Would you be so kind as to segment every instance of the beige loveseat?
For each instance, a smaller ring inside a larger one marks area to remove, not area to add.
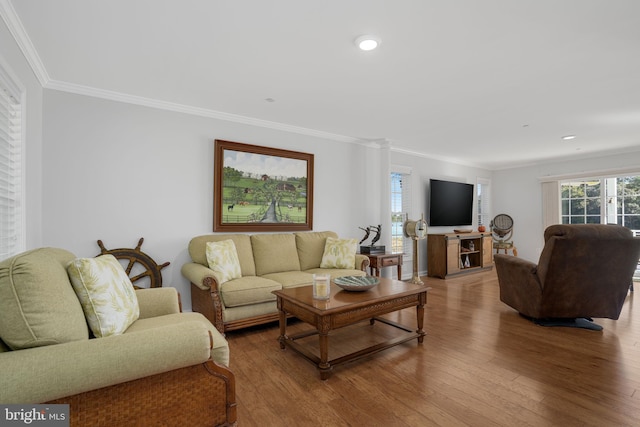
[[[195,237],[190,242],[188,247],[192,262],[184,264],[181,272],[191,283],[192,310],[202,313],[222,332],[274,321],[279,319],[273,290],[312,284],[312,274],[327,273],[333,278],[352,275],[364,276],[369,260],[366,255],[355,254],[355,263],[347,268],[321,268],[327,237],[338,238],[337,234],[330,231],[268,234],[212,234]],[[207,242],[218,242],[233,239],[238,255],[242,277],[221,283],[215,272],[209,268],[206,253]]]
[[[124,333],[100,338],[91,338],[84,311],[70,281],[66,266],[76,257],[64,249],[42,248],[25,252],[0,262],[0,404],[61,403],[70,405],[71,425],[233,425],[236,420],[234,375],[228,368],[229,350],[225,339],[204,316],[198,313],[181,313],[178,293],[174,287],[135,290],[140,316]]]

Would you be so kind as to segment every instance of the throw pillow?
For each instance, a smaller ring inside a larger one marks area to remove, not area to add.
[[[327,237],[324,251],[320,267],[323,268],[354,268],[355,264],[355,256],[357,248],[357,239],[342,239],[330,237]]]
[[[206,247],[206,255],[209,268],[214,271],[219,284],[242,277],[238,254],[232,239],[214,242],[207,242]]]
[[[139,317],[139,304],[133,286],[123,267],[113,255],[108,254],[92,258],[78,258],[70,262],[67,268],[70,280],[84,311],[89,326],[96,337],[103,337],[121,334]]]

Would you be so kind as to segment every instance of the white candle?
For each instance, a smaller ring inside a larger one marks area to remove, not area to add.
[[[326,296],[327,292],[327,288],[326,283],[319,282],[316,284],[317,294],[320,296]]]
[[[325,299],[329,298],[330,294],[329,276],[325,275],[313,275],[313,289],[314,297],[317,298]]]

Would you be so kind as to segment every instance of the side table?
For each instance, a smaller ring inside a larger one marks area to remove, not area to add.
[[[402,261],[403,253],[382,253],[380,254],[364,254],[369,258],[370,262],[369,267],[372,275],[375,276],[380,277],[380,272],[382,268],[387,267],[393,266],[397,266],[398,280],[402,280]]]

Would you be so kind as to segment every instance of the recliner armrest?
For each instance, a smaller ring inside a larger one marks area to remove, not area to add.
[[[522,314],[532,317],[538,317],[538,311],[540,303],[542,297],[543,285],[540,281],[537,272],[537,265],[529,261],[517,257],[500,254],[495,254],[494,261],[498,277],[500,289],[500,300],[519,311]]]
[[[525,259],[513,256],[501,254],[494,254],[494,263],[509,266],[508,268],[517,268],[523,271],[523,272],[528,271],[534,274],[537,268],[537,264],[534,263]]]
[[[200,321],[190,321],[121,335],[70,342],[59,344],[0,353],[0,385],[0,403],[40,403],[164,372],[205,362],[210,358],[210,335],[206,326]]]

